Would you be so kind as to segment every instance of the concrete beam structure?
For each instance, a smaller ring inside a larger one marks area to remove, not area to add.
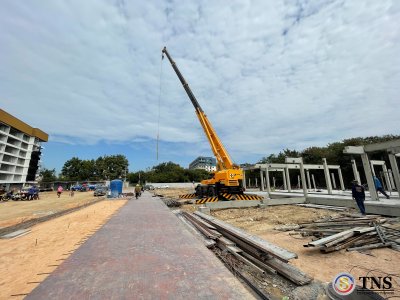
[[[368,159],[367,153],[378,151],[387,151],[391,165],[393,175],[397,191],[400,191],[400,177],[398,165],[396,160],[396,156],[400,155],[400,139],[390,141],[355,147],[356,146],[351,146],[345,147],[343,153],[348,154],[357,154],[361,155],[363,162],[364,169],[366,173],[367,181],[369,186],[375,186],[369,184],[373,183],[372,178],[372,174],[370,164],[366,165],[365,163]],[[371,198],[375,200],[379,200],[375,189],[371,189]],[[371,174],[371,176],[368,176],[367,174]],[[390,182],[390,177],[388,181]]]
[[[290,179],[289,168],[287,167],[285,167],[285,170],[287,182],[287,188],[288,192],[291,192],[291,184]]]
[[[291,164],[295,163],[300,165],[300,169],[301,183],[303,190],[304,197],[307,197],[308,193],[306,184],[305,175],[305,171],[304,167],[303,160],[300,156],[300,158],[294,158],[286,157],[285,160],[286,163]]]
[[[260,166],[260,176],[261,182],[260,187],[261,191],[264,191],[264,177],[262,168]],[[268,174],[267,177],[267,181],[269,180],[268,178]]]
[[[283,172],[284,189],[291,193],[291,187],[289,170],[296,169],[300,171],[300,178],[301,176],[301,168],[300,159],[302,162],[302,158],[292,158],[290,163],[276,163],[256,164],[253,166],[244,168],[247,170],[252,170],[259,169],[264,170],[270,172]],[[304,175],[306,170],[325,170],[325,167],[327,167],[329,173],[329,170],[338,170],[339,180],[341,183],[341,189],[344,190],[343,177],[342,178],[341,167],[338,165],[328,165],[304,164],[302,163],[304,171]],[[330,178],[327,181],[327,189],[332,191],[332,186]],[[307,183],[306,179],[297,181],[301,184],[301,188],[304,181],[305,189],[307,189]],[[308,188],[311,189],[311,181],[309,180],[308,184]],[[265,180],[268,184],[269,178],[269,173]],[[257,177],[256,179],[256,187],[257,185]],[[261,171],[260,176],[261,178]],[[299,183],[299,189],[300,185]]]
[[[331,173],[331,176],[333,188],[334,189],[336,190],[337,189],[336,182],[335,178],[334,173]]]
[[[266,168],[267,185],[267,190],[269,194],[271,191],[269,176],[269,168]]]
[[[311,185],[310,174],[309,170],[307,168],[306,173],[307,177],[308,189],[312,189]]]
[[[332,187],[329,174],[329,169],[328,167],[326,158],[323,158],[323,162],[325,178],[328,192],[328,194],[332,194]]]
[[[284,168],[282,172],[283,182],[284,190],[287,190],[287,186],[286,175],[285,169]]]
[[[358,172],[355,159],[353,159],[351,160],[352,166],[354,177],[354,179],[358,181],[358,183],[361,183],[359,172]]]
[[[386,151],[390,149],[394,149],[396,148],[400,150],[400,139],[395,139],[397,140],[393,140],[385,142],[372,144],[366,145],[363,146],[365,152],[373,152],[385,150]]]
[[[396,189],[400,194],[400,179],[399,168],[397,162],[397,160],[395,154],[391,153],[388,154],[391,167],[392,173],[394,180],[396,188]]]
[[[342,192],[343,191],[345,190],[345,186],[344,185],[342,173],[340,167],[338,170],[339,180],[341,188]]]
[[[315,181],[314,174],[310,175],[312,176],[312,180],[314,188],[314,190],[318,189],[316,187]]]
[[[392,191],[392,188],[387,169],[385,161],[381,160],[370,160],[371,167],[373,175],[376,176],[375,170],[374,167],[376,165],[382,166],[383,173],[387,190]]]
[[[378,201],[379,201],[379,198],[376,191],[375,184],[373,179],[369,161],[368,156],[365,152],[364,154],[361,154],[361,157],[367,182],[369,189],[370,194],[371,196],[371,200]]]

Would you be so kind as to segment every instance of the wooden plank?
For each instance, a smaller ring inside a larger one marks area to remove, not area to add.
[[[396,243],[390,242],[386,243],[378,243],[362,246],[358,247],[348,248],[347,251],[352,251],[365,250],[381,248],[387,247],[391,247],[391,246]]]
[[[263,262],[268,265],[277,271],[278,273],[287,278],[293,282],[299,285],[304,285],[309,283],[314,279],[295,267],[291,265],[274,258],[270,259]]]
[[[268,253],[283,261],[287,261],[294,258],[297,258],[297,254],[282,248],[266,241],[254,235],[248,233],[227,223],[200,212],[195,212],[195,214],[208,221],[213,225],[218,228],[222,228],[230,233],[235,236],[243,240],[259,249]]]
[[[338,251],[342,249],[344,249],[354,244],[356,241],[364,238],[364,236],[358,236],[356,237],[350,238],[349,240],[339,245],[338,245],[331,247],[325,248],[321,248],[321,251],[325,253],[333,252],[334,251]]]
[[[248,259],[261,268],[267,271],[272,274],[277,274],[277,271],[271,267],[265,264],[261,261],[256,258],[245,252],[240,253],[240,254]]]
[[[320,246],[322,245],[330,242],[337,239],[350,233],[354,234],[353,229],[349,229],[349,230],[344,231],[327,237],[313,241],[308,243],[309,246]]]
[[[351,232],[338,238],[332,241],[325,244],[324,243],[324,247],[331,247],[331,246],[339,244],[339,243],[344,241],[350,238],[356,233],[353,232]]]

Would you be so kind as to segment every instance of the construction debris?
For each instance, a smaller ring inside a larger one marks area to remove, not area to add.
[[[313,204],[295,204],[298,206],[307,207],[311,208],[324,209],[338,211],[348,211],[349,209],[348,207],[334,206],[327,205]]]
[[[310,277],[288,263],[289,259],[297,258],[297,254],[281,248],[258,237],[250,234],[242,230],[201,212],[196,212],[192,214],[185,212],[181,212],[181,215],[185,217],[206,239],[210,239],[215,241],[215,246],[225,253],[228,253],[250,269],[259,276],[263,276],[266,272],[272,274],[278,273],[298,285],[305,285],[312,281]]]
[[[161,198],[164,203],[169,207],[180,207],[183,203],[171,198]]]
[[[363,216],[361,217],[348,214],[346,217],[340,217],[316,221],[317,222],[299,224],[298,227],[294,229],[295,233],[304,236],[315,236],[314,240],[304,245],[304,247],[319,247],[322,252],[327,253],[344,249],[349,251],[371,249],[385,247],[391,247],[396,244],[400,244],[400,223],[394,224],[386,224],[388,220],[380,216]]]

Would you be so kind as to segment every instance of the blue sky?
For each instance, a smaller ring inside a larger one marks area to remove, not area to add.
[[[395,0],[233,1],[176,1],[102,1],[96,0],[42,1],[2,0],[0,6],[0,107],[29,124],[50,133],[50,141],[44,145],[43,166],[60,170],[65,161],[75,156],[85,159],[96,158],[102,155],[123,154],[128,157],[131,171],[147,168],[164,161],[173,161],[186,167],[198,155],[212,155],[191,103],[167,60],[161,63],[161,48],[167,47],[232,157],[237,163],[254,162],[266,155],[288,148],[300,150],[315,145],[320,146],[349,137],[388,134],[399,134],[400,40],[400,2]],[[159,161],[156,161],[156,141],[159,123]]]

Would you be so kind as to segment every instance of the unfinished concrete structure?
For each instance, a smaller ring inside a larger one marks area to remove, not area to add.
[[[385,175],[385,179],[387,186],[391,185],[390,176],[393,177],[393,184],[398,192],[400,189],[400,177],[398,164],[397,159],[400,155],[400,139],[395,140],[367,145],[359,146],[349,146],[345,147],[343,153],[347,154],[356,155],[360,155],[361,157],[367,183],[369,187],[375,187],[373,177],[375,173],[373,165],[382,165],[383,171]],[[391,166],[391,170],[387,170],[384,162],[380,161],[369,161],[368,154],[377,151],[383,151],[387,152]],[[372,200],[378,201],[379,199],[375,188],[370,188],[371,201]],[[355,178],[359,179],[358,172],[353,163],[353,170]]]
[[[310,174],[310,170],[323,170],[325,176],[326,186],[329,194],[333,194],[332,178],[334,182],[334,188],[336,188],[334,173],[330,173],[331,170],[336,170],[340,185],[341,190],[345,190],[341,169],[339,165],[328,165],[326,160],[324,157],[322,165],[308,164],[304,164],[302,158],[286,158],[286,162],[281,164],[275,163],[257,164],[253,166],[244,168],[244,178],[246,170],[260,170],[260,178],[261,182],[260,187],[261,191],[267,190],[267,192],[271,192],[270,177],[270,172],[282,172],[284,190],[292,193],[292,187],[290,179],[290,170],[299,170],[301,187],[305,196],[307,195],[308,191],[312,189],[312,182],[315,190],[316,188],[314,174]]]

